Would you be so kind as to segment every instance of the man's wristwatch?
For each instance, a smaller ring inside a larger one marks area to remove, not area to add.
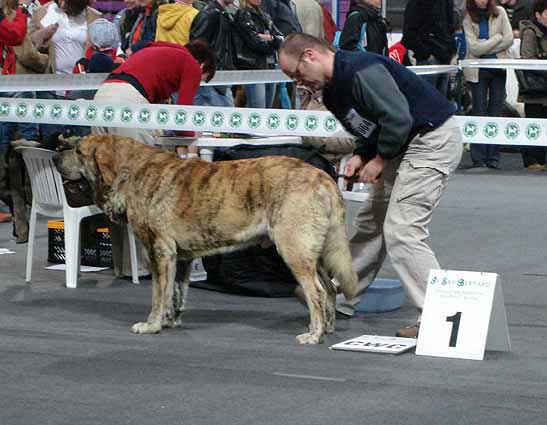
[[[19,6],[22,12],[28,16],[30,16],[30,12],[27,4],[23,3],[20,3]]]

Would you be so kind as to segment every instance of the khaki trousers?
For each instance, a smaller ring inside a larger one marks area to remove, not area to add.
[[[94,100],[101,102],[117,104],[120,103],[149,103],[147,99],[137,90],[130,84],[121,82],[119,83],[102,83],[95,95]],[[158,135],[162,133],[155,130],[151,130],[136,128],[97,127],[92,127],[92,134],[110,134],[128,137],[147,145],[154,145],[155,140],[153,136]]]
[[[437,205],[444,190],[449,176],[457,167],[461,159],[463,145],[459,127],[453,116],[438,128],[422,136],[418,135],[410,143],[406,152],[399,157],[388,161],[379,182],[369,186],[369,196],[358,212],[354,222],[356,232],[350,241],[353,263],[359,279],[357,297],[351,300],[345,300],[342,295],[339,296],[337,309],[345,314],[352,315],[361,296],[380,270],[387,254],[390,258],[395,269],[407,294],[418,309],[423,307],[426,285],[430,269],[441,268],[427,241],[429,234],[428,228],[433,210]]]
[[[113,264],[114,274],[117,276],[131,276],[128,235],[126,225],[113,224],[110,229],[110,233],[112,244]],[[100,86],[95,95],[94,100],[101,102],[110,102],[114,104],[121,103],[149,103],[147,99],[138,92],[132,85],[125,83],[105,83]],[[110,134],[128,137],[147,145],[154,145],[156,131],[152,130],[133,128],[93,127],[92,134]],[[139,277],[150,274],[148,269],[149,263],[148,257],[142,243],[137,238],[136,243],[138,270]]]

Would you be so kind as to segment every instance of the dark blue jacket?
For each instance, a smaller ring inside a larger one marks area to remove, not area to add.
[[[357,148],[355,152],[367,160],[377,154],[386,159],[393,158],[404,152],[412,139],[419,133],[425,133],[438,127],[454,114],[456,108],[431,85],[411,71],[388,57],[365,52],[340,51],[336,52],[333,75],[331,80],[324,90],[324,104],[333,113],[349,132],[357,137]]]

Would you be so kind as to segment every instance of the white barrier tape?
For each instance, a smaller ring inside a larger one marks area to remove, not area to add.
[[[460,127],[464,143],[474,143],[504,145],[535,146],[547,146],[547,119],[506,118],[488,117],[462,116],[455,116]]]
[[[91,126],[137,128],[188,131],[206,131],[253,134],[269,136],[281,136],[350,137],[330,112],[317,111],[235,108],[224,108],[151,104],[120,104],[100,103],[89,101],[45,100],[0,98],[0,121],[13,122],[30,122],[42,124],[79,125]],[[547,146],[547,119],[500,118],[490,117],[456,116],[464,142],[506,145],[520,145]]]
[[[457,65],[421,65],[419,66],[408,66],[407,69],[412,70],[415,74],[420,75],[445,74],[446,73],[457,72],[459,69]]]
[[[109,74],[103,73],[95,74],[65,74],[61,75],[53,74],[29,75],[20,74],[3,76],[0,79],[0,92],[50,91],[77,90],[81,91],[96,90]],[[269,82],[273,83],[282,82],[290,82],[291,80],[279,70],[257,70],[255,71],[218,71],[213,79],[209,83],[202,82],[200,86],[230,86],[236,84],[242,85]]]
[[[0,92],[52,91],[75,90],[85,91],[90,90],[96,90],[109,74],[103,73],[99,74],[65,74],[61,75],[51,74],[29,75],[8,75],[0,77]],[[202,82],[200,86],[221,86],[242,85],[266,83],[293,82],[281,70],[276,69],[272,70],[218,71],[209,83]],[[410,67],[417,75],[426,75],[438,73],[444,73],[457,71],[458,67],[449,65],[428,65],[424,66]]]
[[[463,60],[459,62],[460,67],[465,68],[480,68],[503,69],[535,70],[540,71],[547,71],[547,60],[509,59],[478,59],[476,60]]]

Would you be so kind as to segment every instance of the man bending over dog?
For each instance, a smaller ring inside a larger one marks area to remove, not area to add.
[[[115,222],[129,222],[146,248],[152,273],[152,309],[147,321],[134,324],[131,330],[136,333],[157,333],[164,327],[179,326],[189,283],[191,260],[197,257],[232,251],[261,243],[270,239],[302,288],[310,315],[309,331],[296,337],[301,344],[315,344],[323,341],[324,333],[334,332],[336,289],[326,277],[321,284],[319,274],[336,279],[342,292],[350,299],[354,296],[357,277],[353,270],[346,232],[344,203],[336,184],[326,173],[298,159],[279,156],[209,163],[198,159],[181,160],[173,153],[142,144],[125,137],[109,135],[97,135],[84,138],[76,149],[65,151],[55,158],[56,166],[64,177],[70,180],[85,177],[94,189],[95,202]],[[174,285],[176,273],[178,282]]]
[[[366,52],[336,51],[323,40],[301,33],[295,33],[287,37],[280,49],[279,63],[284,73],[297,82],[316,90],[323,89],[323,99],[326,106],[356,138],[357,149],[345,169],[346,176],[370,184],[369,197],[359,211],[355,221],[357,231],[351,241],[351,248],[359,279],[358,295],[362,295],[380,269],[387,252],[409,296],[420,310],[423,306],[429,270],[440,268],[436,257],[426,242],[432,212],[445,188],[449,174],[455,170],[461,158],[462,146],[460,130],[453,116],[455,109],[439,92],[412,72],[390,58]],[[352,316],[360,297],[346,298],[337,305],[340,313]],[[399,336],[417,337],[419,323],[399,331]]]

